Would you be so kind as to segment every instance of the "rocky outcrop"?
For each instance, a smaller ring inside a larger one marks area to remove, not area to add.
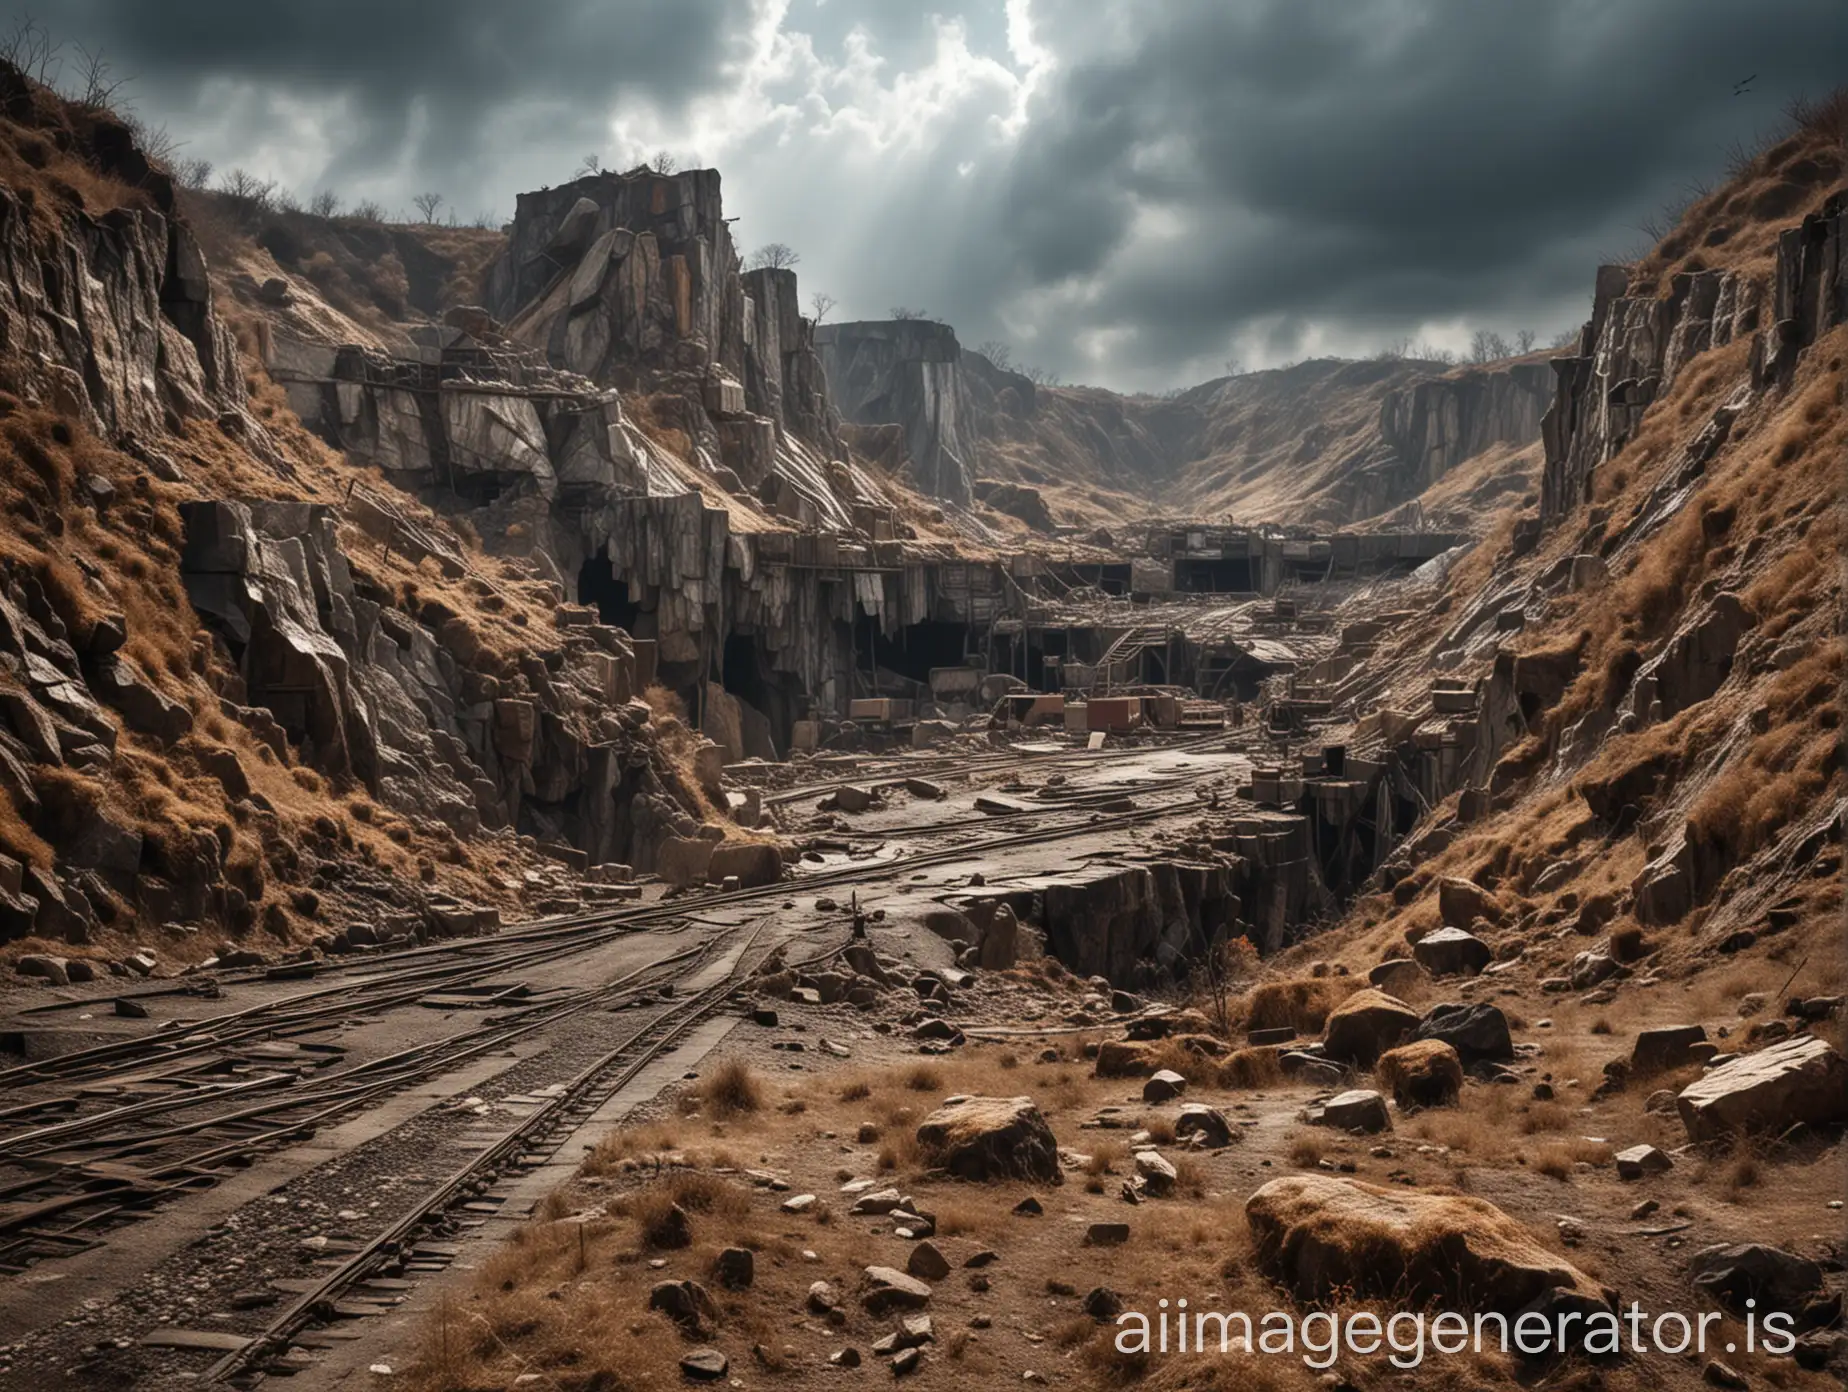
[[[1381,403],[1379,436],[1393,452],[1398,467],[1386,490],[1390,505],[1423,492],[1460,463],[1498,444],[1526,445],[1538,439],[1553,380],[1551,371],[1545,363],[1519,361],[1504,366],[1464,369],[1388,392]]]
[[[1780,235],[1771,289],[1771,319],[1760,364],[1761,374],[1769,378],[1786,378],[1794,366],[1796,356],[1834,326],[1848,320],[1848,192],[1837,192],[1826,201],[1821,211]]]
[[[179,219],[172,181],[137,149],[128,127],[105,113],[87,113],[85,123],[73,129],[15,68],[0,61],[0,105],[17,127],[43,130],[45,140],[86,161],[94,175],[120,184],[121,205],[94,217],[78,206],[55,206],[54,191],[0,186],[0,343],[16,364],[32,364],[9,385],[25,397],[50,405],[107,439],[158,435],[185,419],[222,417],[237,434],[259,439],[262,432],[244,410],[245,393],[235,342],[213,306],[203,255],[190,229]],[[61,219],[57,233],[47,239],[44,218]]]
[[[254,708],[265,712],[303,761],[338,778],[350,776],[395,810],[444,823],[461,836],[504,826],[583,850],[589,861],[652,865],[657,845],[670,830],[692,836],[698,828],[658,775],[649,709],[635,699],[635,655],[628,635],[571,608],[562,609],[559,633],[512,662],[484,651],[466,619],[435,604],[408,614],[387,594],[355,580],[339,541],[339,513],[321,504],[223,501],[187,505],[182,571],[189,596],[236,666],[237,683],[223,694],[228,711],[249,723]],[[418,530],[363,493],[354,511],[385,540],[414,545]]]
[[[916,488],[929,496],[960,504],[969,503],[975,466],[972,410],[955,332],[950,326],[926,318],[824,325],[815,332],[830,390],[844,420],[860,425],[898,424],[905,432],[909,470]]]
[[[1675,275],[1668,297],[1629,296],[1625,268],[1605,265],[1598,271],[1591,319],[1581,331],[1577,355],[1553,359],[1554,389],[1542,428],[1545,456],[1541,493],[1541,519],[1548,523],[1589,498],[1595,471],[1628,441],[1650,405],[1668,390],[1690,359],[1758,329],[1762,312],[1760,284],[1731,271],[1713,270]]]

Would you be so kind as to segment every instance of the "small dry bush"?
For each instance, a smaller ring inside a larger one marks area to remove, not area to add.
[[[941,1069],[931,1064],[921,1063],[913,1065],[906,1070],[903,1076],[903,1085],[909,1090],[922,1092],[938,1092],[944,1088],[944,1075]]]
[[[1249,998],[1248,1029],[1290,1028],[1306,1034],[1320,1033],[1334,1008],[1362,984],[1355,978],[1327,976],[1292,979],[1267,983],[1254,990]]]
[[[1251,1089],[1277,1086],[1283,1077],[1279,1061],[1280,1052],[1274,1045],[1236,1050],[1221,1061],[1217,1071],[1219,1084],[1223,1087]]]
[[[761,1083],[749,1065],[738,1059],[728,1059],[717,1067],[712,1074],[700,1081],[698,1096],[707,1113],[715,1119],[726,1120],[758,1112],[763,1107],[763,1091]]]

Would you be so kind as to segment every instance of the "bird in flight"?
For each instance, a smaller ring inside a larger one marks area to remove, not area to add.
[[[1734,96],[1742,95],[1746,93],[1756,78],[1757,74],[1754,74],[1734,84],[1733,93]]]

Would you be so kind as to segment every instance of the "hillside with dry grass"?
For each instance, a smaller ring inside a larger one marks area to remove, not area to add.
[[[1126,517],[1195,517],[1319,527],[1389,525],[1420,514],[1439,525],[1474,531],[1488,508],[1531,489],[1537,480],[1538,432],[1547,368],[1537,357],[1468,368],[1397,357],[1358,362],[1324,359],[1223,378],[1166,397],[1124,396],[1097,388],[1034,386],[1016,374],[999,372],[977,354],[967,354],[980,434],[976,465],[983,476],[1036,488],[1061,520],[1083,523]]]
[[[258,361],[258,318],[237,301],[284,265],[327,280],[330,298],[310,311],[365,340],[426,300],[433,307],[476,272],[486,242],[469,228],[412,236],[354,224],[286,245],[279,222],[255,242],[226,199],[185,197],[111,113],[70,103],[9,68],[0,71],[0,309],[7,351],[0,359],[0,500],[11,521],[0,541],[0,860],[3,951],[107,963],[141,943],[182,962],[246,941],[267,954],[344,941],[348,924],[401,936],[435,931],[432,904],[462,923],[557,892],[553,869],[532,877],[536,839],[515,834],[523,753],[512,763],[426,723],[462,694],[517,723],[538,710],[548,736],[569,746],[616,739],[636,749],[637,794],[659,809],[616,834],[648,841],[660,816],[691,828],[714,813],[673,715],[632,699],[619,728],[579,681],[608,684],[628,649],[612,633],[562,631],[562,589],[527,562],[484,556],[475,537],[307,432]],[[228,592],[199,568],[243,567],[228,607],[210,615],[196,606]],[[390,246],[422,267],[396,288],[361,279],[390,274]],[[212,561],[199,530],[213,518],[239,530]],[[303,714],[278,718],[252,688],[286,689]],[[356,658],[369,644],[373,662],[411,663],[380,687]]]

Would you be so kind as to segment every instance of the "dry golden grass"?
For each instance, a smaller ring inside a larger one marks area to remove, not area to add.
[[[700,1080],[697,1095],[706,1113],[714,1119],[722,1121],[757,1112],[764,1104],[762,1083],[750,1066],[740,1059],[730,1058],[721,1063],[707,1076]]]
[[[1364,979],[1331,976],[1305,977],[1264,983],[1252,991],[1247,1002],[1247,1025],[1252,1030],[1289,1027],[1305,1034],[1318,1034],[1324,1027],[1329,1013],[1343,1000],[1364,984]]]

